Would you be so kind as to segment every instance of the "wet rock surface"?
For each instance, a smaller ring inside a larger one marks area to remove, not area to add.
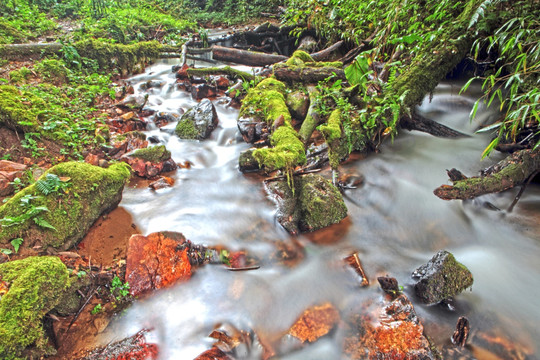
[[[161,173],[168,172],[175,170],[177,167],[176,163],[172,160],[170,151],[168,151],[164,145],[150,147],[136,150],[124,156],[122,160],[128,163],[136,174],[141,177],[152,179]]]
[[[78,358],[78,360],[92,360],[113,359],[118,360],[122,359],[137,360],[158,360],[159,350],[157,345],[152,343],[148,343],[145,337],[146,331],[143,330],[128,338],[109,344],[104,347],[98,348],[87,353]]]
[[[29,167],[27,165],[21,164],[6,160],[0,160],[0,197],[5,196],[11,195],[15,189],[11,183],[17,178],[21,179],[24,175],[25,170]]]
[[[167,287],[179,282],[188,280],[191,276],[192,271],[187,249],[182,249],[181,245],[185,243],[186,239],[181,233],[171,232],[157,232],[147,236],[139,235],[134,235],[130,238],[127,255],[126,280],[130,285],[130,294],[133,296],[140,296],[152,290]]]
[[[294,194],[286,179],[266,182],[265,186],[271,200],[275,202],[278,208],[277,218],[279,222],[289,233],[294,234],[301,232],[309,232],[317,230],[339,222],[347,216],[347,210],[341,194],[331,183],[320,175],[312,174],[294,177]]]
[[[423,265],[413,272],[412,277],[417,281],[414,286],[415,291],[418,297],[426,304],[435,304],[452,298],[473,285],[473,277],[470,271],[462,264],[456,261],[453,255],[447,251],[441,250],[426,264]]]
[[[209,99],[204,99],[196,106],[184,113],[178,123],[175,130],[176,135],[183,139],[190,139],[203,140],[210,136],[211,132],[218,126],[218,116],[215,107]]]

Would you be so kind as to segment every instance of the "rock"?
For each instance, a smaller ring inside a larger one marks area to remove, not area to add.
[[[216,110],[212,102],[208,99],[204,99],[196,106],[189,110],[184,114],[182,116],[176,127],[175,131],[176,135],[183,139],[195,139],[202,140],[208,137],[217,126],[218,122],[218,118]]]
[[[0,265],[0,279],[10,285],[7,292],[1,296],[0,307],[0,359],[26,358],[22,352],[29,346],[35,346],[36,359],[47,353],[47,343],[42,325],[42,320],[46,313],[55,307],[68,283],[68,271],[65,265],[56,257],[29,257],[22,260],[11,261]]]
[[[230,360],[234,359],[230,357],[217,347],[212,347],[212,348],[204,352],[195,358],[194,360]]]
[[[147,90],[153,88],[161,89],[166,83],[165,81],[149,80],[139,86],[143,90]]]
[[[11,183],[17,178],[22,179],[28,166],[26,165],[13,162],[6,160],[0,160],[0,196],[8,196],[12,194],[15,190]]]
[[[417,295],[425,304],[435,304],[454,297],[466,289],[472,286],[473,282],[473,277],[470,271],[462,264],[456,261],[453,255],[447,251],[441,250],[426,264],[415,270],[412,275],[417,281],[414,287]]]
[[[157,190],[165,188],[171,187],[174,185],[174,181],[172,178],[168,177],[160,177],[158,180],[153,182],[149,184],[149,187],[154,190]]]
[[[245,142],[250,143],[254,143],[260,140],[267,140],[269,136],[269,128],[266,122],[262,121],[258,121],[252,118],[240,117],[237,123],[238,128]]]
[[[224,76],[212,76],[211,78],[211,82],[215,84],[217,88],[222,89],[228,89],[230,85],[230,82],[228,78]]]
[[[217,89],[216,88],[205,83],[203,84],[198,84],[191,87],[191,95],[194,100],[201,100],[207,98],[211,98],[215,97],[217,93]]]
[[[132,296],[138,296],[154,289],[158,289],[170,286],[178,282],[188,280],[191,276],[191,267],[188,255],[188,248],[181,249],[180,245],[186,242],[185,238],[181,233],[169,232],[158,232],[146,236],[135,234],[130,238],[128,248],[126,274],[126,280],[130,285],[130,292]]]
[[[145,178],[153,178],[162,173],[175,170],[177,167],[176,163],[172,160],[170,151],[168,151],[164,145],[157,145],[159,146],[154,146],[136,150],[123,156],[120,160],[127,162],[132,168],[136,175]]]
[[[190,67],[186,64],[184,64],[184,65],[178,68],[178,67],[173,68],[173,70],[176,74],[176,78],[181,79],[185,79],[189,78],[187,71],[189,68]]]
[[[304,36],[300,41],[300,43],[297,50],[301,50],[307,52],[307,53],[311,53],[315,52],[317,45],[317,41],[311,36]]]
[[[156,113],[153,119],[153,120],[157,127],[161,128],[162,127],[170,123],[179,121],[180,116],[178,115],[173,113],[159,112],[157,113]]]
[[[308,341],[309,342],[313,342],[330,332],[337,324],[340,320],[340,316],[338,311],[331,303],[326,303],[319,306],[313,306],[308,309],[300,316],[289,330],[289,334],[297,338],[302,342]]]
[[[103,347],[95,349],[77,358],[80,360],[122,359],[139,360],[157,360],[159,356],[159,349],[157,345],[152,343],[148,343],[145,336],[146,330],[142,330],[134,335],[125,339],[111,343]]]
[[[87,163],[96,166],[98,166],[99,162],[99,158],[98,155],[92,154],[91,153],[87,155],[84,160]]]
[[[266,188],[269,195],[278,207],[277,219],[284,228],[292,234],[296,234],[299,232],[308,232],[317,230],[339,222],[347,216],[347,209],[341,194],[338,189],[320,175],[312,174],[294,177],[293,181],[295,189],[294,195],[286,180],[271,181],[266,183]]]
[[[0,218],[9,217],[19,217],[29,213],[32,206],[43,206],[49,210],[35,213],[29,218],[7,227],[3,226],[0,233],[0,247],[4,247],[13,239],[19,237],[24,238],[23,246],[33,247],[39,240],[45,250],[49,246],[66,250],[80,241],[94,222],[102,213],[112,210],[121,200],[123,187],[131,175],[130,169],[126,164],[120,163],[114,164],[106,169],[84,163],[74,162],[67,162],[56,165],[44,173],[37,182],[21,190],[0,208]],[[47,196],[39,190],[37,185],[42,181],[46,181],[48,174],[54,174],[68,184],[67,191],[62,190],[50,191]],[[26,196],[38,196],[23,207],[21,199]],[[47,224],[55,229],[49,228]]]
[[[132,151],[148,147],[148,142],[144,133],[137,131],[132,131],[116,137],[113,146],[113,148],[108,151],[109,156],[113,157],[115,159],[119,159],[125,154]]]
[[[135,95],[130,95],[126,96],[123,100],[116,104],[116,106],[131,109],[142,109],[146,103],[148,99],[148,95],[147,95],[133,94]]]
[[[242,172],[248,172],[261,170],[259,164],[255,158],[253,156],[253,149],[249,149],[242,152],[241,153],[239,157],[239,170]]]
[[[108,124],[112,127],[115,132],[120,133],[125,133],[129,132],[134,131],[146,130],[147,125],[145,121],[140,118],[133,112],[129,112],[124,114],[118,118],[108,121]]]
[[[297,119],[303,121],[306,117],[310,105],[309,96],[303,91],[298,90],[288,93],[286,97],[286,103],[289,110],[292,116]]]

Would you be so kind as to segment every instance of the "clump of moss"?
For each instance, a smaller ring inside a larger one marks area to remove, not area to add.
[[[0,358],[5,359],[13,359],[22,358],[24,350],[30,346],[35,346],[40,353],[47,353],[47,343],[42,326],[42,318],[49,311],[54,308],[66,287],[68,282],[68,272],[66,267],[57,257],[32,257],[0,264],[0,279],[9,284],[9,291],[1,297],[0,306]]]
[[[314,62],[314,60],[307,52],[300,50],[298,50],[293,53],[293,55],[286,61],[286,65],[291,66],[302,66],[304,63],[309,62]]]
[[[46,103],[40,98],[26,91],[22,91],[11,85],[0,85],[0,124],[5,124],[7,127],[21,130],[25,132],[33,132],[37,131],[40,124],[38,120],[40,115],[40,109],[46,108]]]
[[[175,133],[178,137],[182,139],[195,140],[199,138],[199,132],[195,125],[189,118],[185,117],[179,121],[175,129]]]
[[[47,195],[42,194],[34,183],[19,192],[0,208],[0,218],[21,216],[27,209],[21,206],[21,198],[31,196],[30,205],[37,207],[42,206],[49,210],[39,214],[43,219],[54,228],[44,228],[32,221],[26,221],[22,223],[9,226],[2,226],[0,237],[0,244],[6,244],[14,238],[23,238],[25,245],[32,246],[38,239],[44,247],[51,246],[57,248],[67,249],[80,241],[93,223],[102,213],[112,209],[120,202],[124,185],[130,177],[131,173],[129,165],[122,163],[113,164],[107,169],[102,168],[85,163],[73,162],[67,162],[55,166],[48,170],[40,179],[44,179],[50,173],[69,180],[70,186],[63,192],[52,192]]]
[[[66,82],[71,71],[66,67],[64,62],[60,60],[56,59],[48,58],[50,59],[44,59],[36,63],[34,66],[35,71],[39,73],[42,77],[48,80],[53,80],[62,82]]]
[[[171,152],[166,149],[165,145],[158,145],[160,146],[146,147],[148,148],[139,149],[133,152],[130,156],[154,163],[158,163],[162,162],[171,158]]]
[[[252,117],[254,121],[265,121],[267,124],[272,125],[274,121],[282,115],[287,123],[292,120],[285,101],[284,95],[286,88],[285,84],[273,78],[267,78],[259,83],[255,88],[249,91],[242,104],[240,111],[240,117],[248,118]]]
[[[280,127],[272,133],[271,144],[275,147],[271,148],[263,148],[255,150],[253,154],[256,160],[268,170],[284,169],[288,171],[292,170],[295,166],[304,164],[306,160],[305,152],[303,143],[299,140],[297,132],[288,124]]]
[[[349,146],[346,138],[342,130],[342,113],[340,109],[335,109],[330,115],[326,124],[321,125],[318,129],[323,135],[329,147],[329,161],[332,169],[338,169],[340,162],[344,159],[346,159],[349,154]]]
[[[20,69],[11,71],[9,74],[9,78],[12,83],[20,83],[26,81],[31,74],[32,74],[31,70],[26,67],[21,67]]]

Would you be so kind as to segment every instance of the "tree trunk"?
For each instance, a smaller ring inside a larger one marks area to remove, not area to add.
[[[399,123],[402,128],[408,130],[415,130],[427,133],[434,136],[448,138],[465,137],[469,136],[467,135],[436,122],[430,119],[413,112],[412,116],[406,115],[401,118]]]
[[[0,45],[0,59],[13,60],[31,57],[39,57],[43,55],[49,55],[58,54],[62,48],[63,45],[59,43],[32,43],[28,44],[16,44]]]
[[[336,78],[345,80],[345,74],[343,69],[330,66],[320,67],[293,67],[283,64],[276,64],[274,67],[274,74],[277,79],[281,81],[289,82],[316,83],[325,79],[335,74]]]
[[[443,185],[434,190],[434,194],[440,198],[445,200],[460,199],[470,199],[485,194],[504,191],[516,186],[523,184],[540,169],[540,149],[534,150],[526,149],[515,153],[506,158],[484,172],[484,176],[467,178],[454,181],[452,186],[448,185]]]
[[[344,40],[341,40],[332,45],[327,48],[315,53],[310,54],[312,58],[316,61],[321,61],[325,60],[331,56],[333,52],[337,51],[344,44]]]
[[[216,45],[212,47],[213,51],[213,59],[215,60],[231,62],[251,66],[263,66],[270,65],[289,59],[286,56],[269,54],[264,53],[241,50],[219,46]]]

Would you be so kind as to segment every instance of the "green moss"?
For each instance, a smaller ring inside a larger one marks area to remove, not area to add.
[[[45,102],[40,98],[28,92],[20,90],[13,86],[7,85],[0,85],[0,124],[4,124],[8,127],[21,130],[25,132],[38,132],[40,123],[38,119],[40,115],[40,109],[46,108]]]
[[[108,43],[94,39],[87,39],[75,43],[74,46],[81,56],[96,60],[102,70],[119,68],[123,74],[133,72],[134,68],[138,65],[159,57],[161,45],[156,41],[142,42],[130,45]]]
[[[296,50],[293,54],[285,63],[289,66],[302,66],[304,63],[309,62],[313,63],[314,61],[312,57],[306,52],[301,50]]]
[[[136,150],[130,155],[133,157],[145,160],[154,163],[158,163],[162,162],[171,158],[171,152],[166,149],[165,145],[160,145],[158,146],[154,146]]]
[[[43,59],[35,64],[34,69],[44,78],[48,80],[53,80],[65,82],[68,78],[68,76],[71,72],[65,65],[63,61],[56,59]]]
[[[115,207],[121,199],[123,187],[131,174],[129,165],[122,163],[114,164],[106,169],[84,163],[72,162],[67,162],[55,166],[47,171],[41,178],[43,178],[49,173],[68,178],[71,185],[64,194],[54,192],[46,196],[41,194],[34,183],[18,193],[0,208],[0,219],[9,216],[14,217],[23,214],[24,208],[20,206],[21,198],[27,195],[36,196],[31,202],[33,206],[45,206],[49,211],[41,214],[43,219],[53,226],[56,230],[40,228],[32,221],[26,221],[22,224],[10,226],[3,226],[0,236],[0,244],[6,244],[11,240],[19,237],[23,238],[26,244],[32,244],[39,240],[44,247],[49,246],[66,249],[72,246],[82,239],[92,224],[102,213]]]
[[[179,121],[175,129],[175,133],[178,137],[182,139],[186,139],[195,140],[199,138],[199,132],[195,126],[195,125],[187,116]]]
[[[21,67],[20,69],[11,71],[9,74],[9,78],[12,83],[18,83],[26,81],[28,77],[32,74],[31,70],[26,67]]]
[[[339,222],[347,216],[347,209],[341,194],[338,189],[327,180],[319,175],[310,174],[301,177],[299,180],[295,181],[297,195],[301,211],[301,215],[299,223],[300,230],[305,231],[312,231],[320,229]]]
[[[349,153],[346,141],[343,137],[342,129],[341,110],[335,109],[330,115],[326,124],[320,126],[319,129],[323,135],[329,147],[329,161],[332,169],[337,169],[341,160],[342,159],[347,157]]]
[[[300,140],[295,130],[288,124],[285,124],[273,132],[271,139],[271,144],[275,147],[271,148],[263,148],[255,150],[253,155],[260,165],[271,171],[279,169],[283,169],[289,172],[296,166],[304,164],[306,160],[305,152],[303,143]]]
[[[42,327],[42,317],[56,305],[68,282],[68,272],[66,267],[57,257],[31,257],[25,259],[5,263],[0,265],[0,278],[9,284],[9,291],[1,297],[0,306],[0,358],[5,359],[14,359],[22,357],[22,351],[29,346],[36,346],[38,351],[44,351],[47,343]]]
[[[290,122],[291,117],[286,104],[284,94],[286,90],[285,84],[273,78],[267,78],[259,83],[255,88],[249,91],[242,103],[242,106],[240,110],[240,117],[253,118],[254,121],[265,121],[267,124],[272,125],[274,121],[282,115],[283,115],[285,122]]]
[[[255,80],[255,76],[249,73],[239,70],[233,68],[229,66],[221,67],[197,68],[191,68],[187,69],[187,74],[191,76],[198,76],[202,77],[210,75],[217,75],[217,74],[230,76],[234,78],[240,78],[245,81]]]

